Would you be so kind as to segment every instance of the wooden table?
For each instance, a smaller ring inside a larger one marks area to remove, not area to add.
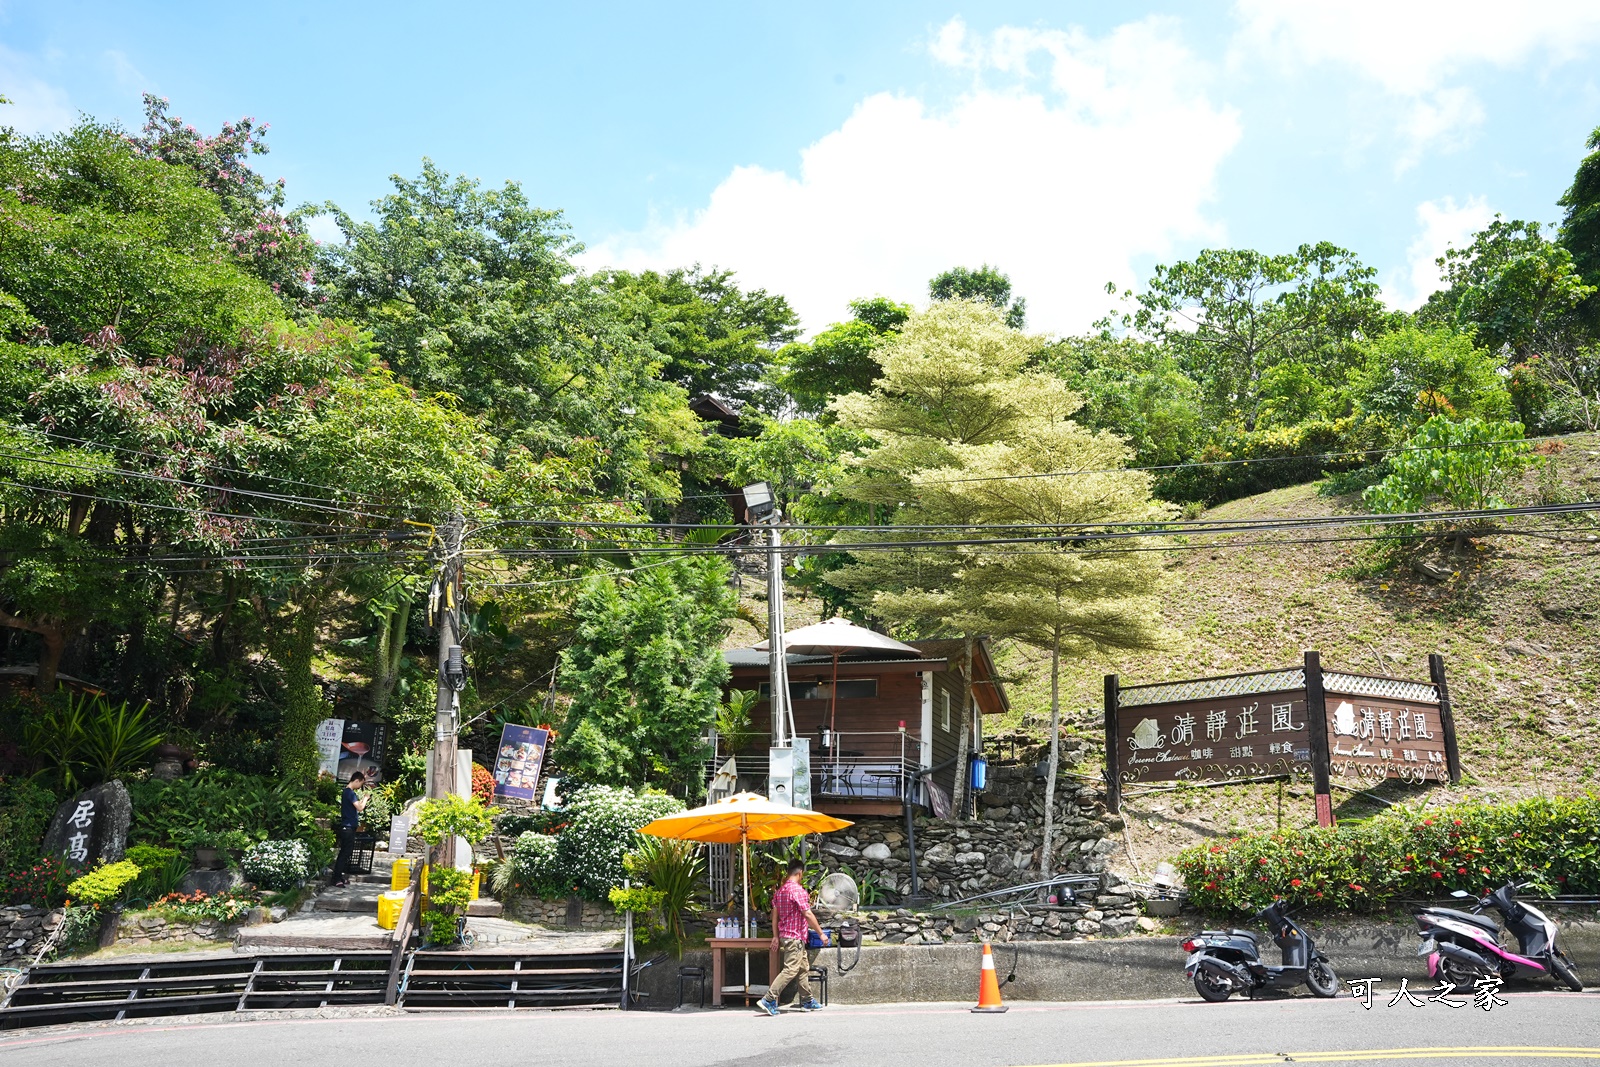
[[[768,952],[768,983],[781,970],[780,950],[775,946],[771,936],[751,938],[710,938],[707,942],[712,958],[712,982],[711,999],[713,1006],[722,1006],[725,992],[739,996],[756,996],[765,993],[766,987],[757,990],[754,982],[748,987],[742,983],[725,987],[726,957],[729,951],[749,953],[764,950]]]

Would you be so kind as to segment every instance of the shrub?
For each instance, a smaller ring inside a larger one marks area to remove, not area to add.
[[[385,786],[368,790],[366,794],[366,804],[362,811],[362,822],[374,833],[383,834],[388,831],[393,810],[393,803]]]
[[[305,844],[297,840],[270,840],[255,844],[243,856],[241,865],[244,875],[262,889],[281,891],[301,886],[310,871],[310,854]]]
[[[28,779],[0,779],[0,875],[32,869],[40,857],[40,847],[59,798],[48,788]]]
[[[254,893],[236,890],[213,894],[198,891],[190,893],[172,893],[157,901],[153,909],[173,918],[194,922],[199,921],[232,922],[239,920],[251,908],[257,905],[258,899]]]
[[[527,814],[517,814],[500,811],[496,816],[496,832],[503,837],[516,838],[529,831],[544,835],[552,835],[564,828],[567,822],[567,816],[561,812],[540,810]]]
[[[1370,912],[1402,899],[1435,897],[1456,889],[1478,894],[1511,880],[1532,881],[1552,891],[1593,894],[1600,890],[1600,795],[1576,798],[1535,798],[1507,805],[1462,804],[1424,812],[1396,809],[1365,821],[1269,834],[1255,834],[1194,846],[1176,860],[1193,903],[1210,912],[1255,912],[1278,896],[1295,905]]]
[[[190,868],[188,860],[176,848],[165,848],[144,844],[136,844],[128,847],[125,858],[140,867],[140,874],[127,893],[130,900],[154,900],[177,890]]]
[[[73,871],[54,857],[45,857],[32,866],[12,871],[4,876],[4,902],[11,904],[29,904],[42,909],[49,909],[60,905],[65,898],[67,886],[73,879]]]
[[[44,712],[24,725],[24,750],[66,794],[118,777],[142,764],[152,749],[163,740],[159,726],[147,716],[148,705],[132,710],[126,701],[114,705],[102,696],[68,695],[44,702]]]
[[[685,919],[702,911],[699,898],[703,886],[706,867],[701,845],[695,842],[641,836],[639,847],[625,859],[625,867],[630,875],[643,880],[654,890],[660,893],[660,921],[680,956],[687,937]]]
[[[123,860],[103,865],[72,881],[66,891],[69,900],[97,907],[113,903],[121,898],[123,894],[140,875],[140,868],[130,860]]]
[[[492,772],[482,765],[474,762],[472,766],[472,778],[471,795],[486,807],[492,806],[494,800],[495,780]]]
[[[448,837],[459,836],[476,845],[493,831],[492,820],[488,812],[476,798],[465,798],[452,794],[427,800],[418,806],[415,830],[430,846],[437,846]]]
[[[451,944],[457,940],[456,919],[469,903],[470,897],[471,874],[453,867],[430,865],[428,869],[428,883],[427,906],[421,919],[427,928],[427,941],[436,944]]]
[[[637,793],[625,788],[594,786],[583,789],[570,799],[565,812],[569,823],[557,838],[557,866],[562,882],[593,901],[606,901],[610,889],[620,884],[624,876],[623,860],[625,855],[639,846],[638,828],[660,817],[682,809],[682,802],[668,795],[657,793]]]
[[[509,870],[511,883],[508,887],[536,896],[555,897],[565,896],[570,889],[560,878],[557,855],[557,837],[528,830],[517,837],[512,847]]]
[[[307,842],[315,852],[319,846],[331,848],[331,835],[318,829],[315,819],[334,816],[336,809],[318,802],[310,790],[292,783],[229,771],[209,770],[178,779],[128,782],[133,808],[132,838],[140,842],[189,848],[198,837],[240,832],[251,842],[272,839],[297,839]]]

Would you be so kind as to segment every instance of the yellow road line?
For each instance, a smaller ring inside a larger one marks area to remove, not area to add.
[[[1536,1059],[1553,1058],[1578,1059],[1600,1059],[1600,1047],[1536,1046],[1469,1046],[1465,1047],[1432,1047],[1356,1050],[1326,1050],[1280,1053],[1245,1053],[1190,1057],[1074,1062],[1039,1067],[1263,1067],[1276,1064],[1313,1062],[1322,1063],[1404,1059],[1453,1058],[1484,1058],[1491,1057]]]

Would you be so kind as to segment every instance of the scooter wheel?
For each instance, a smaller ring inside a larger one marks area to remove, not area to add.
[[[1231,996],[1232,986],[1202,968],[1196,970],[1192,980],[1196,990],[1205,1001],[1215,1003],[1226,1001]]]
[[[1314,996],[1321,998],[1331,998],[1337,995],[1339,986],[1337,976],[1327,961],[1322,959],[1314,959],[1308,969],[1306,984]]]
[[[1582,992],[1584,987],[1575,970],[1562,952],[1558,949],[1552,952],[1550,959],[1552,969],[1559,978],[1574,992]]]

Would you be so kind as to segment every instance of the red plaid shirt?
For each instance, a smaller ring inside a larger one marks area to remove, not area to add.
[[[777,918],[777,936],[782,940],[805,940],[808,928],[805,913],[810,907],[809,893],[796,881],[785,880],[775,892],[774,901]]]

